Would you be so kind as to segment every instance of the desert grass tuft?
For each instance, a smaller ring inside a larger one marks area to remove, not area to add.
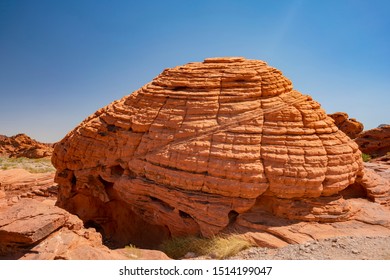
[[[363,153],[362,154],[362,160],[365,162],[369,162],[367,161],[371,160],[372,157],[370,155]]]
[[[23,157],[16,158],[0,157],[0,170],[6,170],[20,168],[24,169],[32,173],[40,173],[53,172],[56,170],[55,169],[52,164],[50,158],[31,159]]]
[[[227,235],[225,236],[217,236],[210,238],[203,238],[191,236],[185,237],[177,237],[166,241],[162,244],[160,249],[164,252],[170,257],[174,259],[179,259],[184,257],[187,253],[191,252],[199,256],[208,256],[214,259],[225,259],[236,254],[241,251],[252,246],[254,246],[249,241],[237,235]]]

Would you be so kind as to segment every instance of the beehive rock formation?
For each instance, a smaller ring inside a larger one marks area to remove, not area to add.
[[[317,102],[293,89],[292,83],[281,72],[262,61],[239,58],[209,58],[200,63],[191,63],[165,70],[152,81],[133,93],[104,107],[85,120],[55,146],[52,162],[57,169],[56,180],[60,187],[58,205],[76,214],[87,223],[95,225],[107,237],[124,244],[129,243],[151,246],[167,237],[190,234],[208,236],[218,233],[255,205],[264,204],[274,214],[301,220],[330,222],[349,219],[351,208],[339,193],[353,183],[362,173],[361,154],[356,143],[339,130]]]

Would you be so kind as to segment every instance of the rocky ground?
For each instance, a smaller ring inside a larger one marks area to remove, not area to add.
[[[0,227],[11,222],[17,222],[21,215],[18,205],[24,205],[21,209],[35,201],[40,204],[32,206],[33,211],[26,211],[26,217],[31,216],[30,222],[36,219],[37,223],[29,223],[29,227],[21,231],[18,224],[16,231],[22,232],[30,241],[32,245],[39,236],[30,236],[29,232],[35,231],[41,235],[42,231],[37,230],[42,223],[39,219],[50,216],[50,219],[44,219],[48,226],[59,227],[51,235],[49,230],[44,241],[37,244],[26,254],[19,254],[0,257],[2,259],[78,259],[82,258],[97,259],[165,259],[169,258],[163,253],[158,251],[143,250],[135,248],[127,248],[111,250],[103,245],[100,235],[93,229],[87,229],[83,228],[82,222],[75,217],[58,208],[53,208],[56,197],[56,190],[53,180],[54,173],[37,173],[33,174],[23,169],[0,170],[0,218],[4,223],[0,223]],[[283,260],[385,260],[390,259],[390,236],[377,236],[373,233],[364,235],[365,229],[360,228],[355,230],[355,236],[344,236],[321,239],[316,238],[317,230],[313,236],[314,240],[306,241],[299,244],[289,245],[276,249],[261,247],[251,247],[235,255],[229,259],[250,260],[270,259]],[[367,168],[375,170],[384,178],[389,178],[389,157],[385,156],[365,164]],[[193,259],[211,259],[211,256],[200,256]],[[55,240],[64,240],[59,247]],[[15,210],[3,215],[11,208]],[[14,213],[19,217],[13,220]],[[51,213],[45,216],[41,213]]]
[[[232,257],[229,259],[246,260],[390,260],[390,237],[354,237],[343,237],[331,238],[318,241],[313,241],[302,244],[290,245],[279,249],[275,249],[256,247],[252,247],[243,251]]]

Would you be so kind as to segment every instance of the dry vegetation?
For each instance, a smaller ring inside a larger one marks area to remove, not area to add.
[[[185,237],[174,238],[166,241],[162,244],[160,249],[170,257],[174,259],[179,259],[185,257],[187,253],[191,253],[196,256],[208,256],[214,259],[225,259],[234,255],[243,250],[253,246],[249,241],[239,236],[233,235],[227,236],[216,236],[212,238],[203,238],[191,236]]]
[[[371,156],[367,154],[363,153],[362,154],[362,160],[365,162],[367,162],[371,160]]]
[[[32,173],[40,173],[53,172],[56,170],[55,169],[52,164],[50,158],[31,159],[22,157],[18,158],[14,158],[2,157],[0,155],[0,170],[4,170],[20,168],[24,169]]]

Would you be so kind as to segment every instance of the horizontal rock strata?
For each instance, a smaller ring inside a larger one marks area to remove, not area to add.
[[[328,200],[321,197],[335,196],[354,182],[362,172],[361,154],[356,143],[339,130],[317,102],[293,89],[292,83],[278,70],[261,61],[238,58],[211,58],[199,63],[191,63],[165,70],[152,81],[133,93],[104,107],[85,120],[56,145],[52,159],[57,171],[55,180],[60,186],[58,205],[76,214],[85,221],[93,221],[101,226],[107,236],[125,243],[129,235],[140,244],[163,238],[190,234],[208,236],[216,234],[233,222],[237,216],[250,210],[262,196],[278,203],[283,207],[293,200],[301,200],[299,205],[315,217],[310,220],[327,221],[348,219],[349,206],[340,200],[328,207]],[[319,204],[323,204],[322,210],[317,214],[310,209]],[[148,237],[136,235],[137,228],[141,228]],[[294,218],[308,220],[297,213]],[[274,208],[276,215],[284,212]]]
[[[53,149],[53,145],[39,142],[35,140],[24,134],[18,134],[14,136],[8,137],[4,135],[0,135],[0,155],[5,155],[11,157],[19,157],[36,158],[51,157]]]
[[[57,194],[58,186],[54,182],[54,172],[44,173],[31,173],[23,169],[11,169],[9,170],[0,170],[0,209],[14,204],[23,198],[31,198],[38,197],[55,199]]]
[[[328,115],[335,121],[335,125],[348,136],[352,139],[354,139],[363,131],[364,127],[362,123],[353,118],[349,118],[348,114],[343,112],[338,112]]]
[[[368,154],[374,157],[382,156],[390,153],[390,125],[382,125],[377,128],[365,131],[359,135],[355,140],[359,147],[359,148],[363,153]]]
[[[43,260],[56,260],[60,259],[69,260],[102,260],[147,259],[170,259],[163,253],[158,251],[142,250],[134,248],[125,248],[117,250],[111,250],[102,244],[102,235],[93,228],[84,228],[83,223],[79,218],[58,207],[44,202],[40,202],[33,199],[22,199],[19,202],[3,211],[0,211],[0,259]]]

